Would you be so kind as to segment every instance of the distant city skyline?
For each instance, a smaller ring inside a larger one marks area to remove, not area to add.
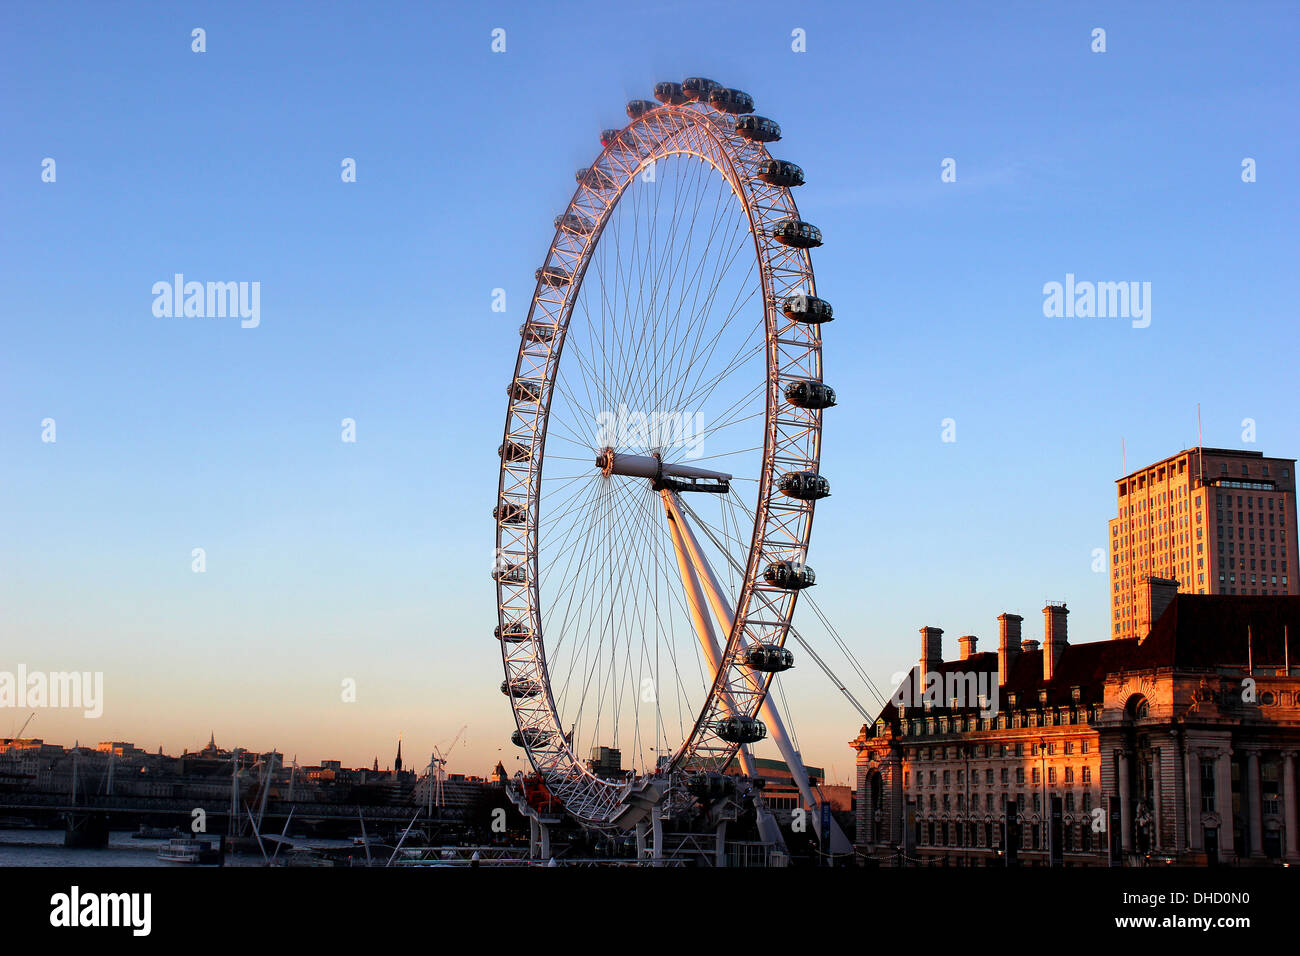
[[[24,734],[52,741],[129,740],[152,752],[221,741],[365,767],[403,738],[413,768],[468,724],[453,764],[475,774],[522,768],[495,639],[492,520],[505,394],[534,275],[575,179],[629,99],[649,97],[655,81],[703,74],[747,90],[785,132],[774,154],[804,167],[799,209],[827,238],[812,258],[837,320],[826,332],[825,377],[841,398],[825,429],[822,466],[835,494],[819,506],[809,556],[818,580],[812,594],[880,688],[912,665],[920,626],[989,638],[1004,610],[1035,621],[1045,599],[1066,601],[1079,642],[1111,634],[1109,575],[1095,568],[1124,467],[1196,446],[1199,402],[1206,445],[1296,458],[1294,272],[1299,204],[1295,8],[1262,3],[1249,15],[1209,4],[927,11],[754,3],[744,12],[668,3],[629,46],[627,21],[570,10],[396,8],[373,21],[359,5],[318,17],[241,2],[206,10],[125,11],[86,3],[54,21],[41,8],[13,8],[1,46],[5,230],[0,243],[7,348],[0,352],[0,668],[103,673],[103,716],[42,708]],[[807,659],[780,679],[802,752],[834,782],[852,780],[860,717]],[[1144,326],[1122,317],[1048,315],[1045,286],[1064,280],[1140,284]],[[154,286],[189,281],[249,283],[225,316],[158,315]],[[877,706],[805,606],[794,622],[872,712]],[[0,708],[0,737],[14,733],[30,712]],[[507,30],[507,52],[492,53],[492,29]],[[1107,52],[1091,51],[1094,28],[1107,30]],[[191,50],[193,28],[206,30],[206,52]],[[806,31],[806,53],[791,50],[793,29]]]

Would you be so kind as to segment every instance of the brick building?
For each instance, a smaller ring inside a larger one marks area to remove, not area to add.
[[[1107,865],[1111,831],[1116,831],[1116,857],[1126,864],[1299,861],[1295,759],[1300,747],[1300,662],[1290,663],[1290,638],[1300,633],[1300,596],[1180,594],[1175,581],[1149,576],[1139,596],[1154,622],[1143,636],[1070,645],[1064,604],[1045,606],[1043,641],[1023,638],[1019,615],[1001,614],[997,651],[977,651],[975,636],[961,637],[959,657],[944,662],[940,629],[922,628],[921,660],[904,686],[852,743],[857,751],[857,850],[886,864],[1005,865],[1009,832],[1020,864],[1047,865],[1052,846],[1063,865]],[[908,690],[924,686],[934,691],[927,699]],[[1060,814],[1054,827],[1049,818],[1052,807]]]
[[[1183,451],[1116,480],[1117,517],[1110,521],[1111,637],[1142,637],[1153,623],[1148,608],[1142,605],[1140,582],[1152,575],[1181,582],[1181,590],[1189,593],[1259,595],[1300,594],[1297,578],[1297,515],[1294,459],[1266,458],[1260,452],[1198,447]]]

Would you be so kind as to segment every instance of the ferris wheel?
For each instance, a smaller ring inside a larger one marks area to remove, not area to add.
[[[785,755],[795,752],[770,690],[774,675],[794,665],[786,642],[799,591],[816,583],[807,555],[815,502],[830,493],[819,467],[823,412],[837,400],[822,378],[822,325],[832,319],[832,306],[817,295],[809,249],[822,245],[820,230],[801,219],[791,191],[805,182],[799,166],[770,156],[767,146],[782,138],[778,123],[754,114],[750,95],[699,77],[655,85],[656,101],[630,101],[627,126],[602,132],[600,152],[578,181],[540,269],[509,385],[496,509],[498,638],[516,727],[513,737],[554,798],[587,826],[618,825],[634,802],[672,774],[727,771],[736,760],[753,777],[752,745],[770,736]]]

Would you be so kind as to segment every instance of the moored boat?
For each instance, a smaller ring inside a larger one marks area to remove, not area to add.
[[[192,864],[215,864],[221,862],[221,851],[211,842],[190,837],[171,838],[167,844],[158,850],[158,860],[165,862]]]

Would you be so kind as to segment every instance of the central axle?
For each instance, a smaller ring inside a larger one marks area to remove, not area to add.
[[[596,456],[595,464],[605,476],[620,475],[648,479],[655,490],[698,491],[726,493],[729,489],[730,474],[678,463],[665,463],[659,455],[643,456],[618,453],[607,447]]]

